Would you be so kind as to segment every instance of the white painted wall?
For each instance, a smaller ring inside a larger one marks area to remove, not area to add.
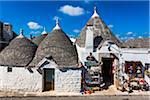
[[[144,48],[120,48],[116,45],[115,44],[111,45],[111,51],[108,50],[108,46],[109,47],[106,42],[108,41],[106,41],[102,46],[99,51],[98,49],[97,52],[93,52],[93,54],[98,60],[98,56],[96,56],[100,53],[111,53],[115,54],[113,53],[118,54],[115,56],[120,57],[118,56],[120,52],[122,55],[123,62],[128,61],[141,61],[144,66],[146,62],[147,63],[150,63],[150,53],[148,53],[148,49]],[[82,48],[80,47],[76,44],[77,49],[78,53],[79,57],[78,55],[80,61],[84,62],[86,57],[88,54],[85,49],[86,48]]]
[[[14,67],[12,68],[12,72],[7,72],[7,68],[6,66],[4,67],[5,66],[0,66],[0,90],[3,91],[29,91],[30,93],[30,91],[34,92],[32,91],[38,92],[42,91],[42,75],[37,72],[36,68],[32,68],[33,73],[29,72],[26,68],[22,67]]]
[[[42,76],[37,70],[37,68],[32,68],[33,73],[29,72],[26,68],[22,67],[13,67],[12,72],[7,72],[7,66],[0,66],[0,91],[21,91],[41,92],[42,90]],[[55,68],[55,91],[58,92],[80,92],[81,86],[81,70],[74,70],[70,69],[65,72],[63,72],[57,68],[56,69],[57,65],[53,62],[49,62],[51,63],[46,65],[42,68]]]
[[[80,60],[83,64],[84,60],[84,54],[85,48],[83,48],[79,47],[76,43],[76,45],[78,56],[79,62]]]
[[[110,47],[110,49],[111,51],[108,50],[109,46],[107,41],[105,41],[102,46],[99,50],[96,51],[99,53],[119,53],[120,49],[116,44],[112,44]]]
[[[56,92],[74,92],[79,93],[81,89],[81,70],[72,70],[70,69],[65,72],[59,71],[61,70],[56,70],[55,73],[56,71],[55,80],[55,88]]]
[[[74,92],[79,93],[81,89],[81,70],[75,69],[77,70],[69,69],[65,71],[62,71],[56,67],[59,67],[54,63],[56,62],[50,61],[51,62],[43,67],[44,68],[54,68],[55,70],[55,84],[54,82],[55,86],[54,91],[56,91],[56,93],[59,92]]]
[[[89,56],[90,51],[88,51],[84,48],[79,47],[76,43],[77,53],[78,51],[78,57],[79,61],[83,63],[83,65],[86,60],[86,57]],[[96,52],[92,52],[92,54],[95,58],[97,61],[99,59],[99,55],[98,54],[100,53]]]
[[[122,51],[123,56],[122,54],[123,58],[123,60],[126,61],[141,61],[144,66],[146,62],[147,63],[150,63],[150,53],[148,53],[148,49],[143,49],[145,48],[141,49],[143,48],[139,49],[141,48],[137,49],[136,47],[136,49],[130,48],[131,49],[123,48],[125,49],[121,49]]]
[[[3,74],[3,69],[4,68],[0,67],[0,91],[2,87]]]

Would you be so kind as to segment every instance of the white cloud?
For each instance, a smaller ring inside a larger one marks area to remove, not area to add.
[[[85,10],[84,12],[84,9],[78,6],[79,7],[74,7],[71,5],[65,5],[61,7],[60,7],[59,11],[60,11],[65,14],[67,14],[71,16],[78,16],[84,14]]]
[[[119,38],[124,41],[126,40],[133,39],[135,38],[131,36],[131,37],[126,36],[124,37]]]
[[[116,37],[119,38],[120,38],[120,34],[116,34]]]
[[[144,32],[144,34],[145,34],[148,35],[146,34],[150,35],[150,32]]]
[[[35,22],[28,22],[27,24],[30,29],[34,29],[34,30],[42,28],[42,26]]]
[[[140,38],[144,38],[141,36],[137,37]]]
[[[55,16],[54,15],[53,20],[57,20],[57,19],[61,20],[61,18],[57,16]]]
[[[123,40],[127,40],[129,38],[127,37],[122,37],[119,39]]]
[[[130,35],[135,34],[132,32],[128,32],[125,34]]]
[[[79,33],[81,31],[78,29],[74,29],[73,32],[75,33]]]
[[[110,28],[113,28],[115,26],[111,24],[107,26]]]
[[[34,35],[41,34],[41,31],[31,31],[30,34]]]
[[[84,0],[84,2],[88,4],[89,2],[89,0]]]
[[[134,39],[134,37],[128,37],[128,39]]]

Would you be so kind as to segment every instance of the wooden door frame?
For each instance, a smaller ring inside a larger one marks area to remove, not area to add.
[[[43,67],[42,74],[42,92],[44,92],[44,69]]]
[[[54,70],[54,77],[55,75],[55,68],[43,68],[42,73],[42,92],[46,91],[45,90],[45,70],[47,69],[52,70],[50,69]],[[55,78],[54,80],[54,87],[55,87]],[[55,88],[54,88],[54,89],[55,89]]]
[[[109,60],[109,62],[110,60],[113,66],[113,62],[115,58],[102,57],[102,62],[105,61]],[[111,65],[109,70],[111,70],[111,75],[112,73],[112,67]],[[102,64],[102,71],[104,70],[104,66]],[[111,80],[114,80],[114,77],[111,77]],[[113,82],[112,82],[113,84],[115,83]],[[104,72],[102,72],[102,73],[103,73]],[[103,78],[103,75],[102,76]]]

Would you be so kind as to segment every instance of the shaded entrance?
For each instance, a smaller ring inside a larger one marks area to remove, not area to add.
[[[44,81],[43,79],[44,83],[44,91],[47,91],[54,90],[54,72],[55,70],[54,69],[50,69],[44,68],[44,76],[43,74],[44,78],[43,76]]]
[[[111,58],[102,58],[103,65],[102,66],[102,73],[103,81],[105,84],[105,88],[107,89],[112,83],[113,85],[113,77],[112,68],[113,60],[115,59]]]

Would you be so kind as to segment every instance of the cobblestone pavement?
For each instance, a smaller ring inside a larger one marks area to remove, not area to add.
[[[0,100],[149,100],[150,99],[149,96],[62,96],[58,97],[60,96],[54,96],[56,97],[52,96],[48,97],[50,96],[47,96],[43,97],[6,97],[0,98]]]

